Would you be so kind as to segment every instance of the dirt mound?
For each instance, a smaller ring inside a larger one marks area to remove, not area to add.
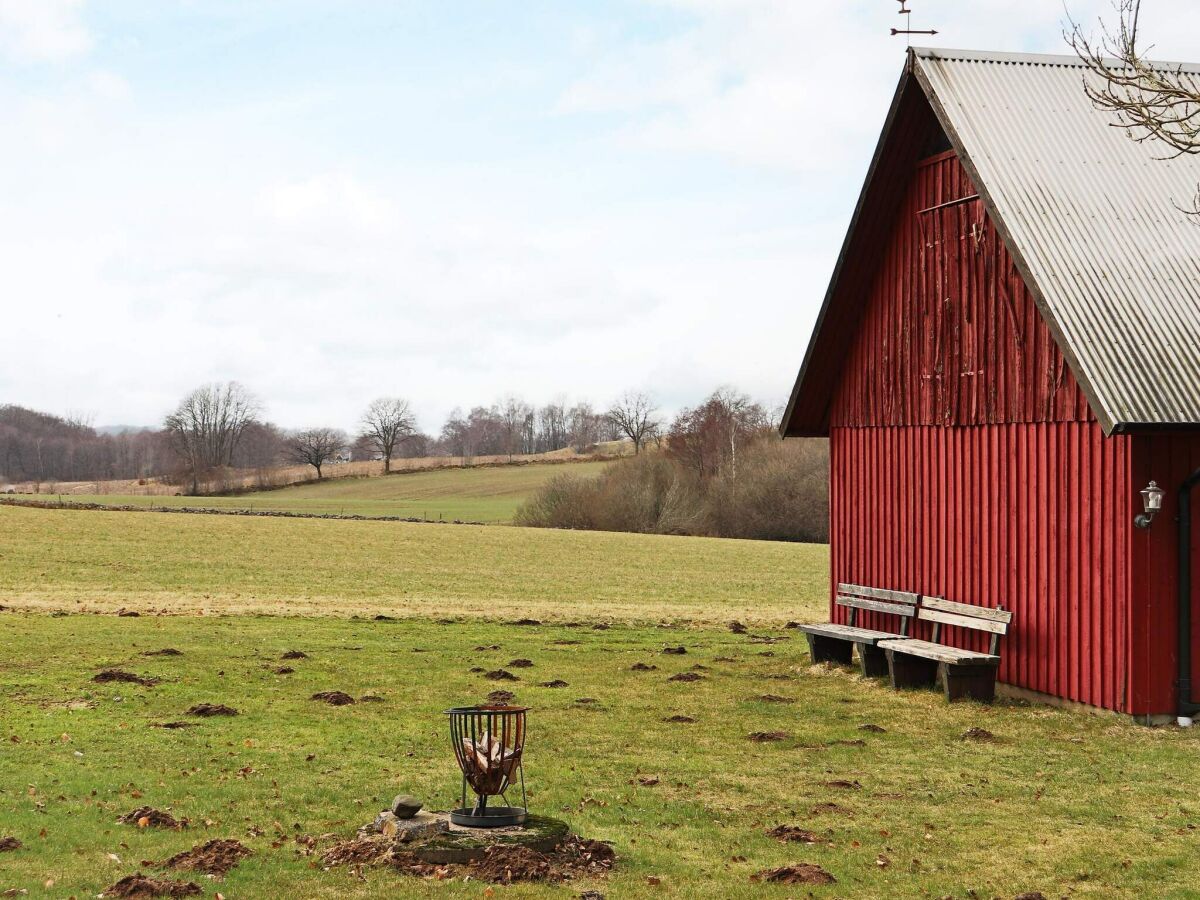
[[[748,630],[744,624],[736,620],[730,622],[728,626],[730,632],[734,634],[746,634]]]
[[[178,829],[186,826],[187,820],[178,820],[170,813],[147,806],[139,807],[120,817],[116,820],[122,824],[135,825],[143,828],[148,827]]]
[[[313,694],[310,699],[316,701],[321,701],[336,706],[341,706],[353,704],[356,702],[353,697],[346,693],[341,691],[325,691]]]
[[[96,683],[131,683],[147,687],[151,687],[160,682],[157,678],[145,677],[121,670],[115,669],[107,669],[100,672],[93,677],[92,681]]]
[[[825,840],[812,831],[792,825],[780,825],[765,831],[766,835],[782,842],[794,842],[812,844],[825,843]]]
[[[228,716],[234,716],[239,714],[235,708],[222,704],[201,703],[191,706],[185,714],[203,717]]]
[[[685,715],[672,715],[674,716],[666,717],[661,721],[669,723],[694,724],[697,720],[695,718]]]
[[[848,809],[832,802],[828,802],[815,805],[812,809],[810,814],[815,815],[828,814],[837,815],[848,816],[852,814]]]
[[[762,743],[769,742],[774,742],[786,740],[791,736],[788,733],[780,731],[774,731],[770,732],[756,732],[750,733],[747,737],[750,741]]]
[[[479,880],[502,884],[544,881],[558,882],[578,876],[595,876],[607,873],[615,863],[615,854],[611,847],[601,842],[570,836],[550,854],[544,854],[526,847],[497,845],[489,848],[483,859],[472,862],[467,868],[468,873]]]
[[[656,665],[643,663],[639,662],[630,667],[631,671],[656,671],[658,667]]]
[[[355,838],[337,843],[324,853],[321,858],[323,863],[330,866],[346,864],[360,865],[377,863],[388,857],[392,845],[389,840],[377,836]]]
[[[292,674],[295,672],[294,668],[287,666],[274,667],[273,672],[278,675],[285,675]]]
[[[773,694],[764,694],[751,698],[757,701],[771,703],[791,704],[796,702],[795,699]]]
[[[181,721],[170,721],[172,722],[156,723],[151,723],[151,727],[173,730],[194,727],[196,723],[185,722]]]
[[[372,694],[367,694],[360,697],[358,702],[363,703],[379,703],[384,702],[384,698],[378,695]]]
[[[834,876],[818,865],[805,863],[764,870],[751,877],[751,881],[784,884],[826,885],[836,883]]]
[[[281,659],[286,660],[295,660],[308,658],[308,655],[302,651],[294,650],[289,650],[282,654]]]
[[[510,661],[507,665],[511,668],[529,668],[534,666],[533,661],[525,658],[519,658]]]
[[[968,740],[978,742],[990,742],[995,740],[995,735],[989,731],[978,727],[972,727],[961,735],[961,740]]]
[[[21,841],[14,837],[9,836],[0,838],[0,852],[10,852],[20,849],[23,845]]]
[[[873,733],[886,733],[886,729],[874,723],[865,723],[859,726],[859,730],[861,731]]]
[[[242,860],[253,852],[235,839],[214,839],[193,847],[191,850],[179,853],[165,861],[164,866],[168,868],[198,871],[220,877],[224,876]]]
[[[682,646],[676,647],[664,647],[662,651],[663,654],[672,655],[685,655],[687,651],[686,647]]]
[[[103,892],[103,897],[132,898],[183,897],[200,895],[202,891],[196,883],[154,878],[138,873],[133,875],[126,876],[112,885]]]
[[[117,611],[116,615],[119,617],[140,617],[140,612],[122,607]]]
[[[670,677],[667,681],[676,682],[696,682],[704,679],[704,676],[694,672],[683,672]]]
[[[520,679],[514,674],[503,669],[499,669],[486,673],[485,677],[490,680],[507,681],[519,681]]]
[[[175,648],[168,647],[157,650],[149,651],[144,651],[141,655],[150,657],[159,656],[179,656],[183,655],[181,651]]]
[[[512,702],[515,698],[515,694],[507,690],[496,690],[491,692],[487,696],[487,701],[492,704],[506,705]]]
[[[560,679],[556,679],[554,680],[540,683],[540,686],[550,688],[564,688],[569,686],[568,683]]]
[[[838,779],[825,782],[825,786],[831,788],[847,790],[859,790],[863,786],[856,780],[851,781],[842,779]]]
[[[523,618],[513,621],[511,624],[518,626],[538,626],[542,624],[539,620],[528,618]]]

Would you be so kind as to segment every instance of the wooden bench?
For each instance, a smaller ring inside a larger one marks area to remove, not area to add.
[[[927,596],[921,598],[921,606],[917,614],[918,619],[933,622],[932,642],[910,638],[890,639],[878,643],[877,647],[885,654],[892,684],[896,689],[935,685],[940,677],[948,701],[966,697],[988,703],[993,702],[999,661],[999,640],[1007,631],[1013,615],[1001,607],[994,609],[975,606]],[[945,625],[991,633],[989,652],[984,653],[956,648],[941,643],[941,632]]]
[[[865,677],[883,677],[889,674],[888,663],[883,653],[877,649],[878,642],[908,635],[910,622],[916,611],[916,605],[920,599],[918,594],[843,583],[837,585],[836,603],[849,609],[849,625],[842,625],[833,623],[801,625],[799,629],[805,632],[813,662],[829,662],[852,665],[853,647],[858,646],[860,665]],[[899,633],[857,627],[858,610],[867,610],[900,617]]]

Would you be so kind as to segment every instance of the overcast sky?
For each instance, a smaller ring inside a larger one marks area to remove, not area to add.
[[[86,412],[99,424],[156,424],[186,390],[211,380],[241,380],[262,398],[269,418],[284,425],[351,425],[372,397],[395,393],[412,399],[424,428],[435,431],[452,407],[488,403],[511,391],[539,403],[560,394],[604,404],[624,388],[648,388],[671,410],[726,382],[773,403],[789,392],[904,57],[896,0],[546,0],[389,2],[208,0],[0,0],[0,399],[54,412]],[[911,0],[914,27],[937,27],[937,46],[1063,52],[1063,6],[1055,0]],[[1188,0],[1145,0],[1142,27],[1164,59],[1200,59],[1200,5]],[[1109,0],[1067,0],[1072,13],[1093,22]]]

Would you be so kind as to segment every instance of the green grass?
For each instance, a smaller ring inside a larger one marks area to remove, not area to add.
[[[204,508],[274,510],[299,513],[405,517],[432,520],[508,523],[526,498],[553,477],[566,473],[586,478],[600,473],[608,461],[569,463],[538,463],[523,465],[439,469],[360,478],[335,478],[275,490],[217,497],[75,494],[63,497],[64,502],[95,503],[117,506],[183,506]]]
[[[682,621],[723,623],[733,618],[769,624],[821,614],[827,582],[826,546],[683,537],[462,525],[36,509],[0,506],[0,603],[27,608],[110,611],[124,605],[147,611],[421,616],[468,615],[502,618],[568,619],[584,616],[634,622]]]
[[[512,688],[532,708],[527,761],[531,808],[567,819],[583,835],[613,841],[621,863],[607,882],[497,889],[498,897],[571,897],[590,887],[614,897],[796,897],[810,889],[754,885],[749,876],[765,868],[800,862],[819,863],[839,880],[832,887],[811,889],[817,897],[1002,896],[1037,890],[1051,897],[1194,896],[1194,828],[1200,818],[1200,733],[1119,724],[1112,719],[1024,706],[948,705],[932,691],[899,695],[844,671],[810,667],[798,639],[766,647],[722,630],[564,627],[516,628],[481,622],[353,621],[343,619],[44,616],[9,612],[0,617],[3,735],[0,769],[0,834],[19,837],[26,848],[0,857],[0,890],[28,889],[31,896],[93,896],[117,878],[212,837],[237,837],[256,852],[222,882],[202,884],[229,897],[482,896],[478,882],[423,882],[381,870],[324,870],[296,852],[295,835],[349,835],[400,790],[417,793],[434,809],[452,805],[457,785],[442,709],[481,698],[494,684],[467,670],[476,663],[491,669],[519,656],[536,662]],[[194,824],[182,833],[116,825],[116,817],[144,803],[171,810]],[[186,731],[155,729],[198,701],[225,702],[242,711],[237,718],[200,720]],[[93,684],[92,674],[110,665],[163,679],[156,687]],[[764,835],[765,828],[784,823],[808,827],[829,843],[783,845]],[[332,708],[307,699],[318,690],[383,696],[385,702]],[[309,653],[288,677],[271,673],[282,651],[295,648]],[[708,667],[704,681],[681,685],[666,678],[698,664]],[[971,726],[987,728],[997,741],[980,745],[960,739]],[[757,731],[786,731],[779,743],[753,744],[746,736]],[[181,657],[144,657],[141,652],[168,646],[184,651]],[[666,642],[688,646],[686,657],[660,654]],[[795,705],[754,700],[764,692],[790,697]],[[690,714],[697,725],[664,724],[674,714]],[[570,683],[564,690],[535,686],[556,677]],[[657,672],[631,672],[633,662],[653,662]],[[845,813],[813,812],[823,803],[837,803]],[[582,696],[600,700],[595,709],[574,703]],[[829,786],[832,781],[858,782],[859,790]],[[880,725],[885,734],[858,730],[863,723]]]

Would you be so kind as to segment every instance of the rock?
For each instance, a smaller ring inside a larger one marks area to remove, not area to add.
[[[391,813],[400,819],[411,819],[422,809],[423,803],[412,795],[401,794],[396,796],[392,802],[390,809]]]
[[[360,829],[360,835],[368,836],[375,834],[394,839],[396,843],[407,843],[425,840],[445,832],[449,829],[448,815],[423,812],[417,812],[410,818],[399,818],[388,809],[379,813],[372,823]]]

